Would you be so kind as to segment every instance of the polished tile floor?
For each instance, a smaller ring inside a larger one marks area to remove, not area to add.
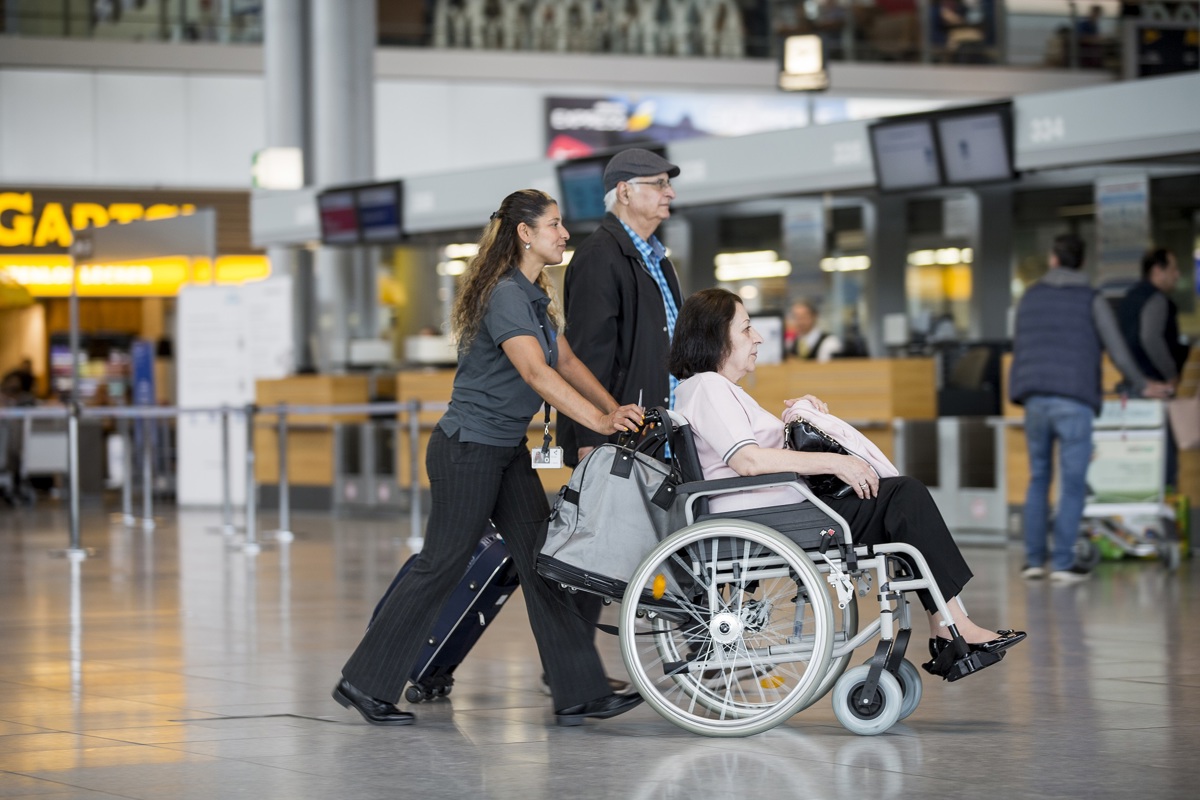
[[[153,533],[112,524],[98,508],[86,511],[82,543],[98,552],[80,564],[50,554],[68,543],[63,511],[46,506],[18,513],[0,507],[0,797],[75,798],[548,798],[1091,798],[1192,798],[1200,795],[1200,558],[1170,574],[1157,562],[1103,564],[1090,582],[1072,587],[1020,580],[1018,548],[966,548],[977,577],[964,593],[973,616],[986,624],[1026,628],[1031,636],[1000,665],[952,685],[929,679],[918,711],[884,735],[859,738],[840,727],[826,699],[775,730],[745,739],[709,739],[673,727],[644,705],[622,717],[566,730],[554,727],[522,603],[510,604],[463,666],[451,700],[418,706],[416,727],[372,728],[331,701],[329,691],[371,608],[406,555],[407,523],[310,515],[295,518],[296,541],[249,555],[214,529],[219,516],[206,511],[166,511]],[[615,640],[600,635],[610,674],[624,675]]]

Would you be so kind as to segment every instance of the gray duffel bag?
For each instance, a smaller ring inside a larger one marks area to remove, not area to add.
[[[675,502],[678,479],[669,465],[647,454],[662,444],[663,435],[643,437],[637,448],[605,443],[588,454],[575,470],[569,483],[561,489],[549,521],[547,536],[539,558],[539,572],[553,581],[618,598],[639,564],[663,538],[683,526],[682,503]]]

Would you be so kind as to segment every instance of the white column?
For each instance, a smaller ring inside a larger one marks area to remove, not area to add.
[[[311,0],[310,39],[312,50],[312,120],[314,184],[326,186],[374,180],[373,135],[374,54],[376,41],[376,0]],[[316,257],[318,329],[324,351],[318,358],[325,369],[342,367],[347,361],[350,339],[363,335],[374,314],[374,271],[362,249],[320,248]]]

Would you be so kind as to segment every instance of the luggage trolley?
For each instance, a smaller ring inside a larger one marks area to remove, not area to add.
[[[1087,476],[1089,497],[1083,512],[1080,535],[1076,545],[1076,564],[1089,570],[1104,558],[1159,557],[1171,570],[1180,564],[1182,553],[1177,533],[1174,507],[1166,502],[1165,485],[1167,438],[1170,434],[1166,421],[1165,404],[1157,399],[1105,398],[1101,414],[1094,424],[1093,453]]]

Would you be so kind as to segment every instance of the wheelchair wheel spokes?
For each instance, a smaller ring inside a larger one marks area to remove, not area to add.
[[[633,575],[622,607],[621,646],[628,671],[647,702],[670,721],[696,733],[715,736],[743,736],[766,730],[787,719],[808,702],[828,670],[833,636],[832,614],[823,580],[807,555],[783,536],[766,527],[736,520],[707,520],[671,535],[652,552]],[[674,613],[636,600],[647,592],[664,600],[662,587],[671,583],[678,608]],[[797,603],[805,595],[810,602]]]

